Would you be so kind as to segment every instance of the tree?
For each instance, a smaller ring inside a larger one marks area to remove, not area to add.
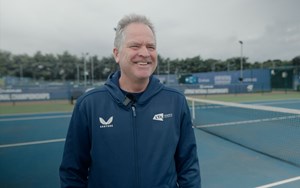
[[[298,56],[296,56],[296,57],[291,60],[293,61],[291,61],[293,66],[300,66],[300,55]]]
[[[12,72],[10,70],[11,68],[9,67],[13,64],[12,59],[12,54],[9,52],[0,50],[0,77],[6,76],[8,75],[12,75]]]
[[[77,73],[77,69],[76,65],[80,64],[80,62],[82,62],[81,64],[83,65],[83,61],[84,60],[80,61],[76,56],[70,54],[69,52],[65,51],[62,55],[58,55],[58,60],[56,69],[58,72],[58,77],[62,80],[75,80],[76,78]]]
[[[107,78],[110,74],[118,69],[118,65],[115,61],[114,57],[112,55],[108,57],[104,57],[100,60],[99,64],[100,62],[99,71],[100,69],[99,73],[99,77],[103,79],[107,79]]]
[[[205,72],[210,72],[210,71],[214,72],[217,71],[218,64],[220,64],[220,61],[215,59],[205,59],[203,63],[204,67],[206,67]]]
[[[230,58],[225,61],[226,67],[227,65],[227,70],[241,70],[241,68],[246,69],[247,69],[251,68],[251,64],[247,62],[248,57],[243,57],[242,61],[243,67],[241,67],[241,58],[239,57],[232,57],[234,58]]]
[[[9,76],[13,76],[22,78],[25,77],[31,78],[37,81],[58,81],[56,80],[64,81],[68,80],[73,81],[78,79],[82,80],[84,76],[83,72],[84,66],[83,57],[78,57],[71,54],[67,51],[57,55],[51,54],[44,54],[39,51],[32,56],[26,54],[16,55],[12,54],[8,51],[0,50],[0,77]],[[165,58],[158,54],[158,66],[154,74],[185,74],[201,72],[220,71],[224,71],[241,70],[241,62],[240,57],[233,57],[223,61],[211,58],[204,60],[199,55],[191,58],[179,59],[175,59]],[[110,73],[114,72],[118,69],[118,65],[115,61],[112,55],[108,57],[103,57],[100,59],[96,56],[86,57],[87,70],[89,73],[89,77],[91,77],[92,63],[93,63],[94,78],[98,80],[106,80]],[[243,58],[243,69],[258,68],[269,68],[297,66],[300,66],[300,55],[289,61],[283,61],[279,59],[272,60],[268,60],[264,62],[256,62],[252,64],[246,61],[249,59],[246,57]]]
[[[33,61],[32,57],[26,54],[22,54],[24,55],[16,55],[12,57],[13,61],[13,63],[17,65],[19,71],[20,72],[16,71],[14,76],[22,78],[25,77],[33,77],[32,71],[30,67],[30,66]]]

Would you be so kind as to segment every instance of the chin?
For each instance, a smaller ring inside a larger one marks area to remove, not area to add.
[[[136,77],[142,80],[143,79],[147,79],[153,74],[147,73],[143,74],[137,74]]]
[[[135,73],[136,76],[141,77],[148,77],[152,75],[153,71],[148,69],[149,70],[137,70]]]

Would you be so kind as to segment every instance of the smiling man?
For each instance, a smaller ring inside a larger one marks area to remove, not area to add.
[[[157,64],[157,60],[156,41],[154,33],[152,24],[146,22],[147,26],[142,22],[135,22],[128,24],[130,20],[121,20],[118,28],[117,29],[117,34],[115,42],[115,47],[113,51],[116,62],[119,64],[121,72],[121,76],[119,80],[120,86],[123,90],[130,92],[140,92],[144,91],[147,86],[149,82],[150,77],[156,68]],[[124,28],[123,25],[128,25]]]
[[[60,169],[61,187],[142,188],[200,188],[200,173],[197,155],[197,149],[188,106],[184,95],[173,89],[167,87],[162,84],[152,75],[157,66],[156,38],[153,25],[146,17],[139,15],[128,15],[119,21],[116,31],[113,54],[121,70],[111,74],[104,86],[87,92],[77,100],[70,123],[65,145],[64,153]]]

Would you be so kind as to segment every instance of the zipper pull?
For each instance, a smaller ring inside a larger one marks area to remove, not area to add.
[[[132,105],[131,108],[132,108],[133,116],[136,117],[136,109],[134,105]]]

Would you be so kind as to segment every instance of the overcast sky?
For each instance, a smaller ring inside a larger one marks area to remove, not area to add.
[[[249,58],[249,62],[262,61],[273,59],[290,60],[300,54],[300,0],[294,0],[0,0],[0,49],[8,51],[14,54],[27,54],[31,55],[38,51],[45,53],[61,54],[66,51],[79,56],[87,52],[92,55],[96,55],[100,57],[112,55],[114,29],[119,19],[125,15],[131,13],[144,14],[154,22],[156,30],[159,54],[163,57],[173,59],[200,56],[204,59],[211,58],[225,60],[232,57],[240,57],[241,47],[239,40],[243,41],[243,55]]]

